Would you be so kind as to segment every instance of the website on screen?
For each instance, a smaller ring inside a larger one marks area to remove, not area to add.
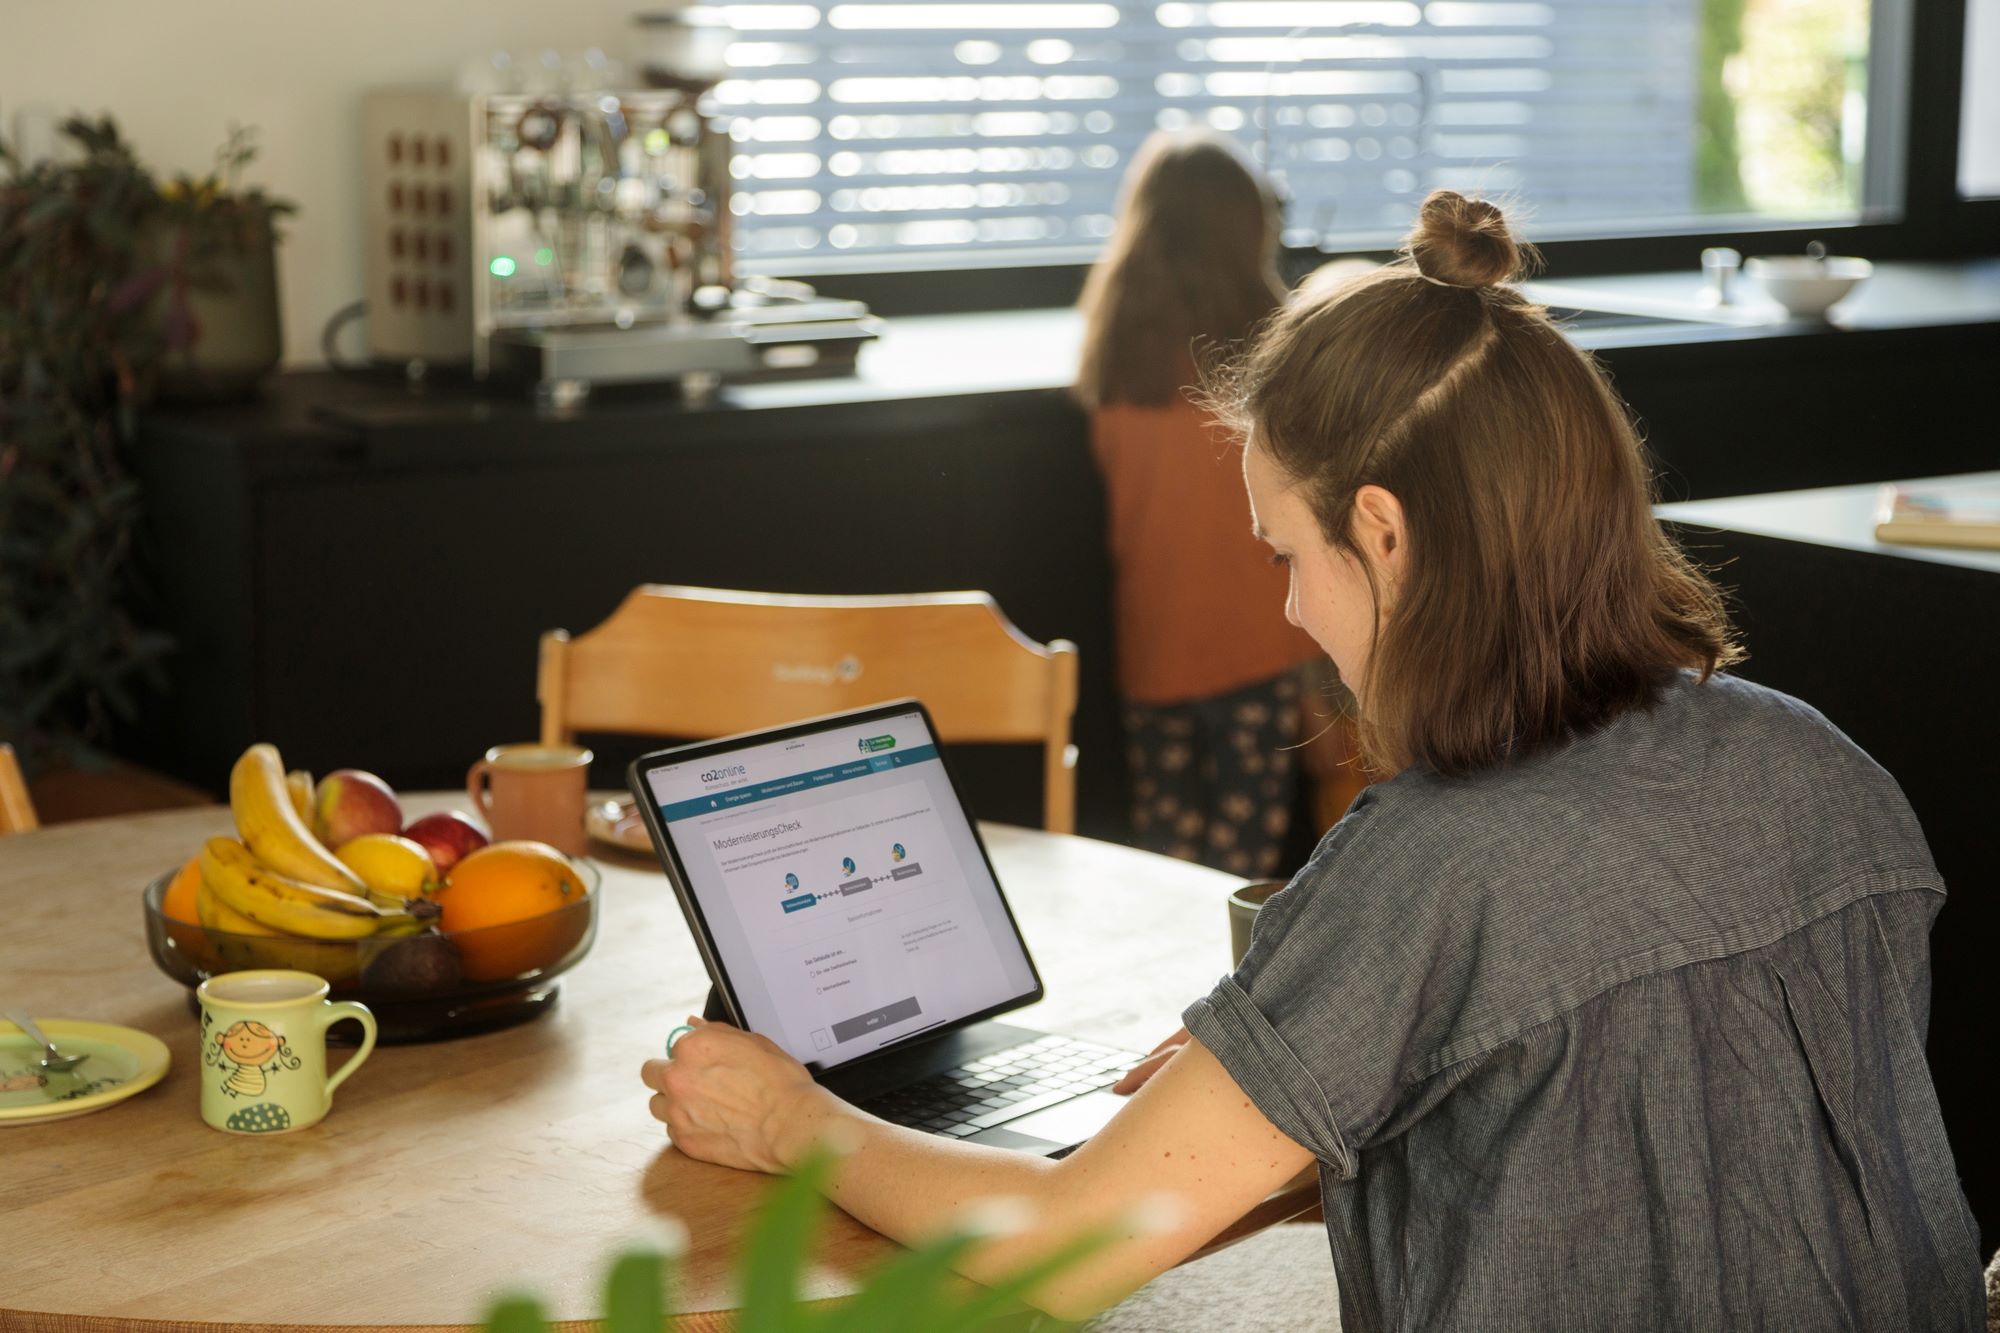
[[[829,1067],[1032,991],[1034,975],[921,715],[913,712],[651,770],[652,793],[749,1024],[802,1060]]]

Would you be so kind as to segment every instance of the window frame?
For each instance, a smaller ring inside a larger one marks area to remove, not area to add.
[[[1956,193],[1966,13],[1964,1],[1900,0],[1894,30],[1879,22],[1871,36],[1871,62],[1884,39],[1902,46],[1905,59],[1885,74],[1903,83],[1903,96],[1886,99],[1901,112],[1900,212],[1896,219],[1551,240],[1539,243],[1546,275],[1565,277],[1696,268],[1702,248],[1728,245],[1746,254],[1800,252],[1815,239],[1835,251],[1888,260],[1961,258],[2000,251],[2000,200],[1965,200]],[[917,256],[907,263],[888,264],[878,255],[856,260],[852,266],[752,264],[755,269],[804,280],[830,296],[863,300],[878,314],[938,314],[1014,308],[1045,308],[1074,304],[1090,264],[1029,253],[996,253],[975,264],[958,254]],[[1391,251],[1383,247],[1338,251],[1286,248],[1280,267],[1293,280],[1335,253],[1387,258]]]

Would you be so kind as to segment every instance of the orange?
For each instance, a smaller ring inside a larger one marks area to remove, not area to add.
[[[442,910],[439,926],[459,948],[467,978],[475,980],[501,980],[555,964],[581,939],[587,924],[587,913],[559,911],[585,898],[588,887],[565,855],[540,842],[511,841],[492,844],[467,855],[453,867],[444,885],[434,896]]]
[[[197,909],[197,898],[201,880],[198,855],[183,865],[170,882],[162,898],[161,911],[169,919],[192,925],[200,925]]]
[[[181,966],[167,968],[171,975],[182,976],[181,967],[193,968],[197,979],[225,969],[215,951],[207,931],[200,924],[198,901],[201,882],[198,857],[194,857],[180,868],[169,882],[160,904],[165,940],[155,942],[155,958],[165,957],[158,951],[162,948],[181,957]]]

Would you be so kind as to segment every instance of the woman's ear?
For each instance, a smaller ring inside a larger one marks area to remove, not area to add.
[[[1393,493],[1378,485],[1369,484],[1358,489],[1354,497],[1352,512],[1352,533],[1358,548],[1373,566],[1388,576],[1392,582],[1400,579],[1407,563],[1407,535],[1403,507]]]

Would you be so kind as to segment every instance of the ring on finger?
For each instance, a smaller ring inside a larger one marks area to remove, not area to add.
[[[677,1026],[668,1033],[665,1042],[665,1051],[667,1058],[672,1059],[674,1047],[678,1040],[695,1030],[691,1025],[683,1024]]]

